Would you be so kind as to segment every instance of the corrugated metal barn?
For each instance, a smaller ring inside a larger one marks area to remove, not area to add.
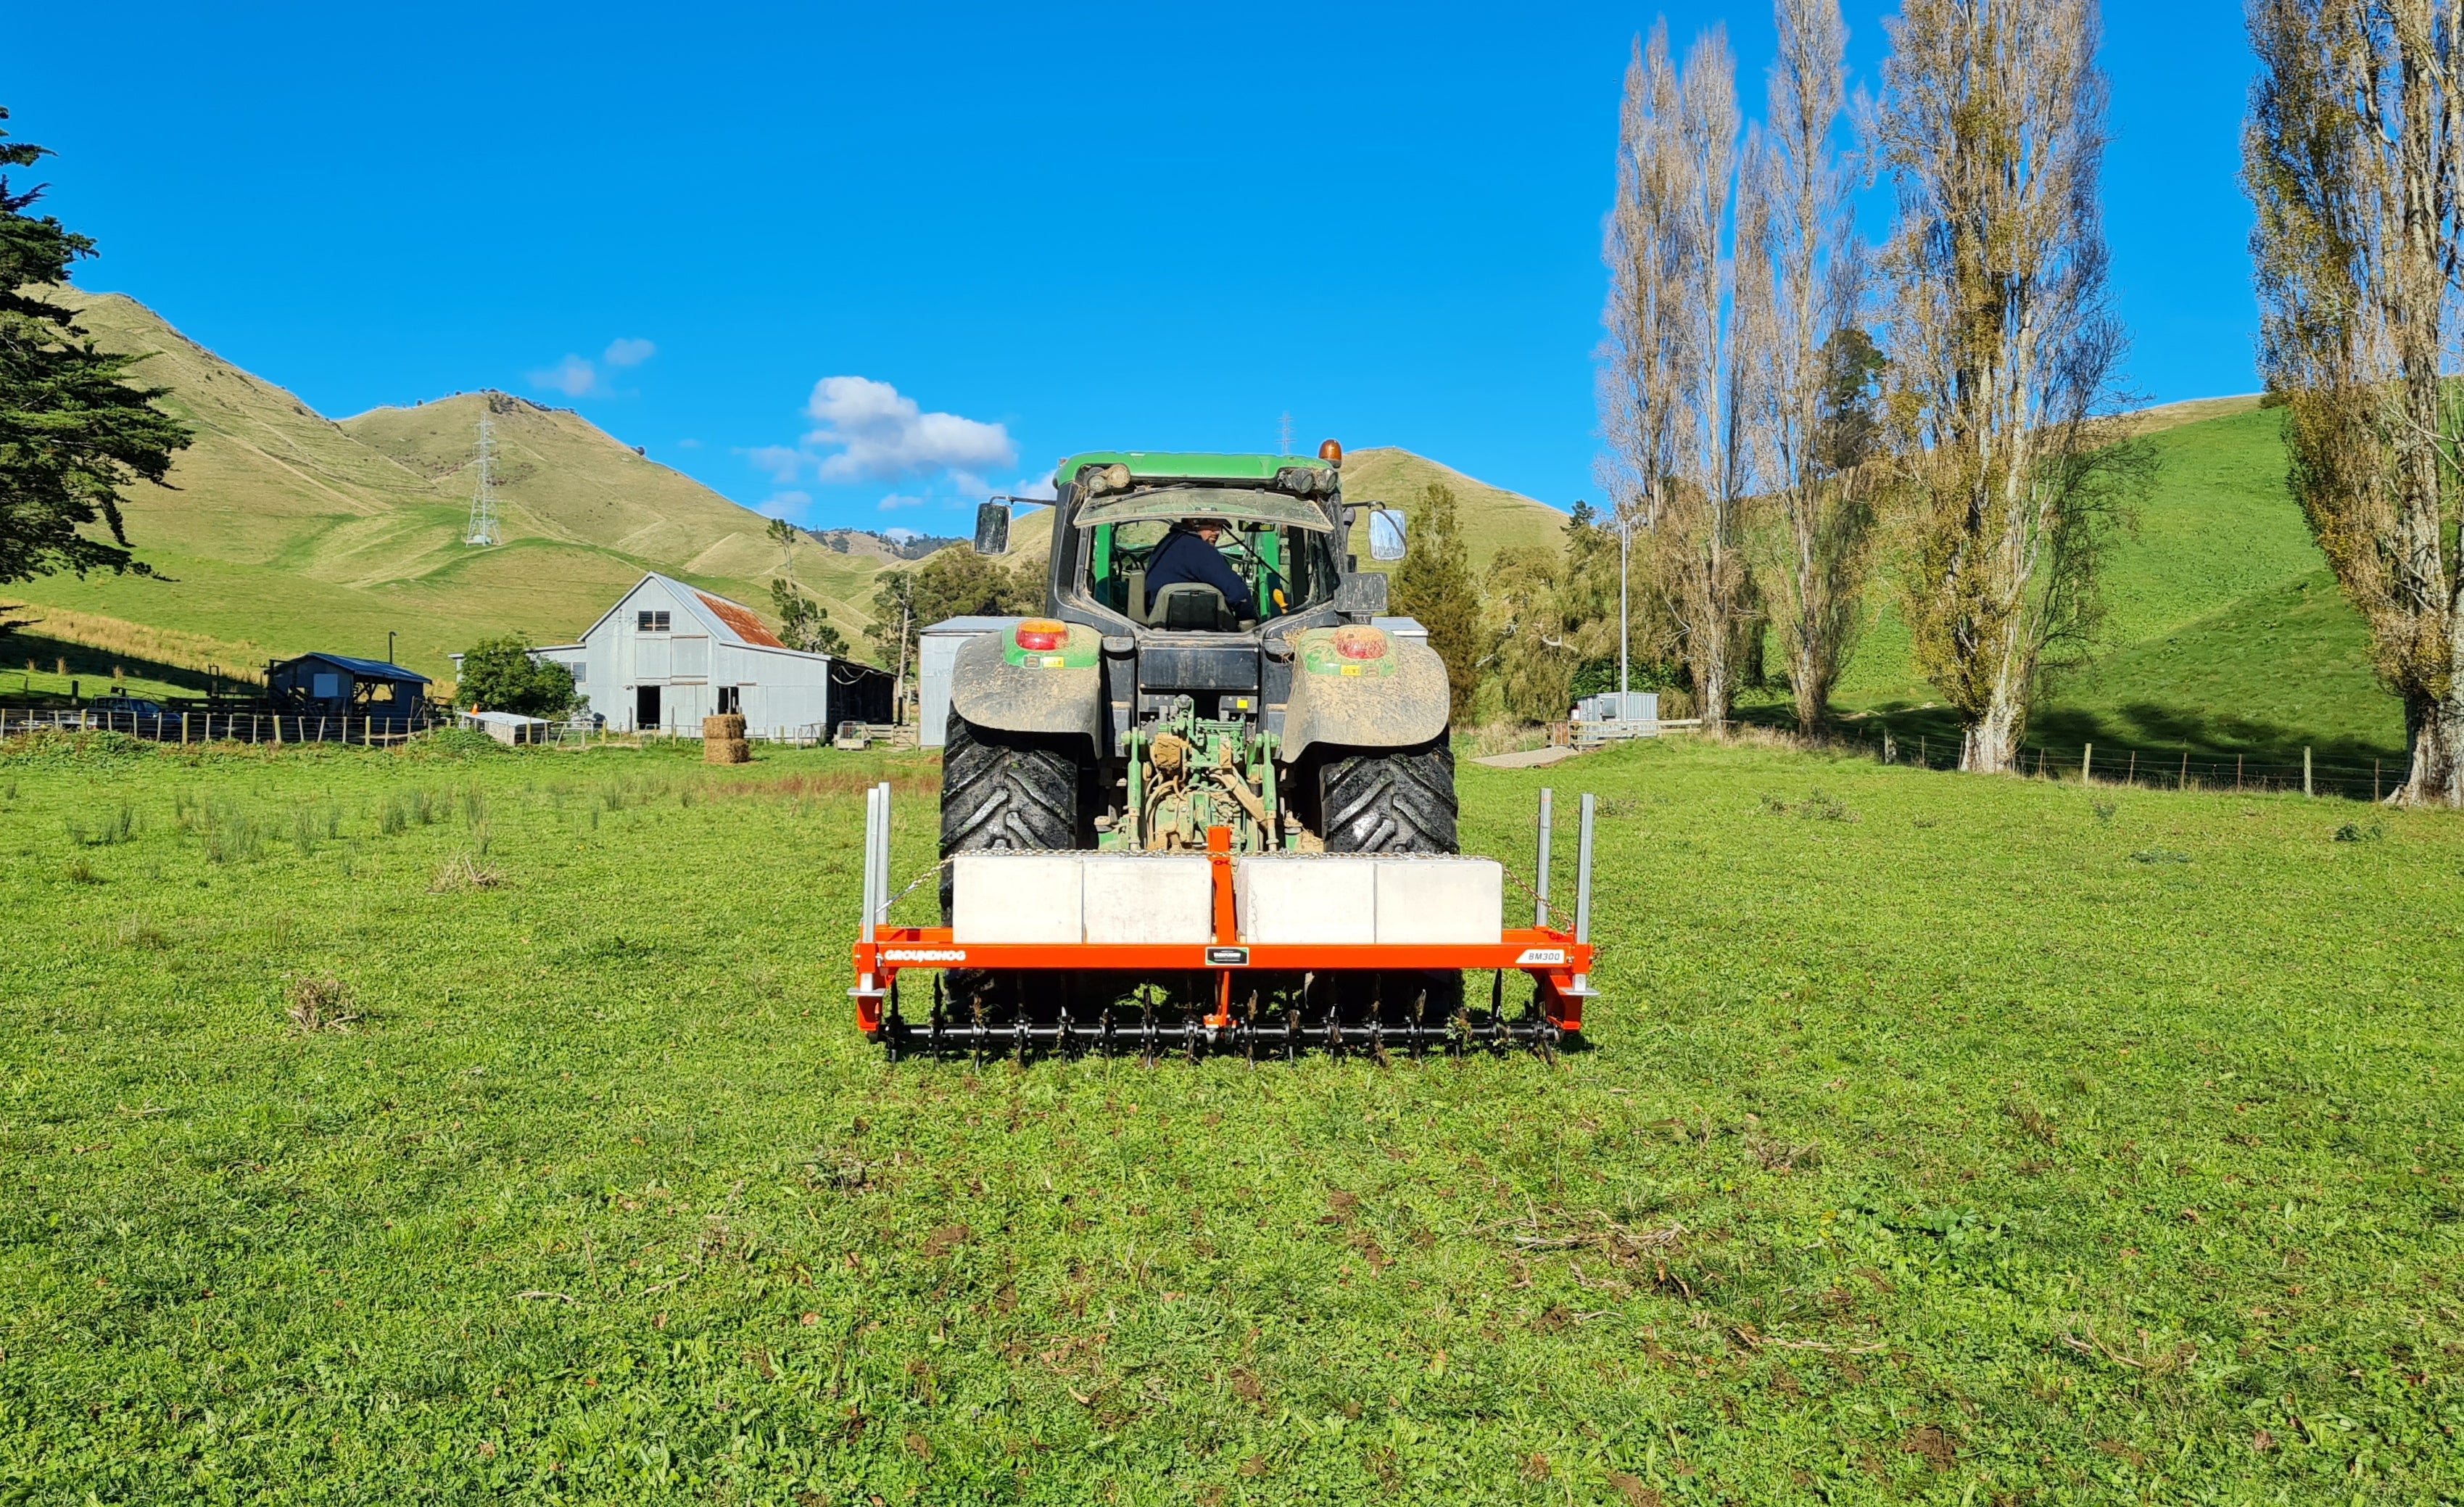
[[[818,738],[845,721],[890,721],[892,676],[885,671],[834,656],[792,650],[777,639],[749,608],[662,575],[649,573],[574,643],[540,648],[534,654],[571,668],[580,693],[609,729],[699,736],[704,716],[741,714],[753,738]]]

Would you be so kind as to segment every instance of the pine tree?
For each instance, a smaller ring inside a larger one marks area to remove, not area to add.
[[[72,263],[94,254],[93,241],[69,232],[55,218],[28,213],[45,190],[42,185],[19,191],[0,173],[0,583],[61,571],[152,574],[129,548],[121,513],[122,489],[140,478],[163,486],[174,452],[189,443],[189,432],[155,405],[168,389],[132,385],[125,378],[138,358],[102,352],[49,292],[66,281]],[[30,167],[50,152],[0,133],[0,167]],[[99,521],[108,528],[107,542],[84,531]]]
[[[1471,576],[1467,550],[1460,532],[1456,500],[1450,487],[1434,483],[1425,489],[1421,505],[1411,519],[1407,554],[1393,575],[1392,591],[1394,609],[1417,619],[1428,631],[1429,644],[1446,664],[1451,720],[1458,725],[1468,722],[1475,709],[1483,653],[1480,596]]]

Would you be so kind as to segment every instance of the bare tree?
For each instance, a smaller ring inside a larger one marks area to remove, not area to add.
[[[2378,672],[2404,699],[2411,766],[2394,800],[2464,806],[2464,562],[2447,554],[2459,509],[2459,438],[2464,421],[2456,382],[2464,248],[2464,0],[2250,0],[2249,30],[2261,63],[2245,135],[2246,183],[2258,213],[2253,239],[2262,308],[2261,363],[2270,391],[2284,400],[2292,487],[2344,591],[2369,622]]]
[[[1742,180],[1735,262],[1735,305],[1744,430],[1774,526],[1758,532],[1759,578],[1777,587],[1771,613],[1784,648],[1800,731],[1817,737],[1826,729],[1830,696],[1849,657],[1859,622],[1876,510],[1864,462],[1872,437],[1873,347],[1862,326],[1868,269],[1849,202],[1849,173],[1834,144],[1843,112],[1846,32],[1837,0],[1776,0],[1779,51],[1769,77],[1769,122],[1752,137]]]
[[[1627,74],[1618,152],[1618,186],[1603,246],[1612,279],[1600,372],[1602,429],[1610,450],[1601,469],[1620,523],[1648,529],[1647,576],[1682,630],[1700,715],[1708,725],[1726,722],[1734,692],[1737,628],[1752,591],[1741,546],[1742,478],[1724,242],[1733,198],[1741,125],[1735,96],[1734,64],[1723,33],[1714,30],[1690,49],[1682,76],[1671,63],[1664,26],[1654,29],[1647,50],[1639,42]]]
[[[1895,490],[1909,546],[1899,576],[1917,663],[1964,721],[1962,767],[1989,772],[2012,768],[2041,671],[2089,641],[2098,621],[2097,565],[2146,466],[2145,452],[2120,441],[2117,376],[2127,341],[2112,306],[2099,205],[2106,86],[2095,60],[2101,29],[2097,0],[1909,0],[1888,27],[1894,46],[1870,140],[1898,188],[1898,222],[1881,264],[1889,294],[1890,395],[1900,463]]]

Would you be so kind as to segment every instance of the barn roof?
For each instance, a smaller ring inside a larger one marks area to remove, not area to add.
[[[319,652],[277,662],[276,670],[312,660],[333,664],[365,679],[431,683],[428,677],[405,667],[385,662]]]
[[[648,572],[578,636],[577,644],[584,641],[626,608],[646,585],[655,581],[665,587],[667,595],[703,621],[703,625],[722,639],[750,647],[798,653],[779,640],[748,607],[655,572]]]
[[[769,632],[751,610],[733,601],[696,590],[695,594],[701,602],[745,642],[765,647],[783,648],[788,647]]]

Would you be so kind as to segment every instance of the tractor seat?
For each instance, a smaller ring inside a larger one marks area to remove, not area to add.
[[[1172,631],[1233,632],[1239,625],[1221,590],[1200,583],[1177,583],[1164,587],[1153,601],[1147,624]]]

